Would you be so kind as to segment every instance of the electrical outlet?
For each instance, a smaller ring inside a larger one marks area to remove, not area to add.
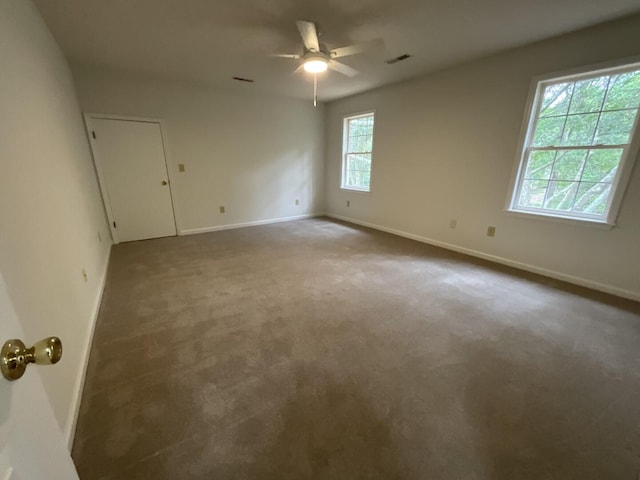
[[[87,273],[85,269],[82,269],[82,276],[85,283],[88,281],[88,277]]]
[[[222,214],[226,213],[225,212],[225,208],[224,206],[220,206],[219,208],[219,212]]]
[[[181,172],[185,172],[185,165],[181,163],[179,164],[178,165],[178,171]]]
[[[295,205],[299,205],[299,201],[297,198],[295,201]]]
[[[449,228],[454,229],[456,228],[457,224],[457,220],[455,219],[451,219],[449,223]]]
[[[350,207],[350,200],[347,200],[346,202],[346,206],[349,207]]]
[[[495,237],[496,227],[494,226],[488,226],[487,231],[487,236],[491,237]]]

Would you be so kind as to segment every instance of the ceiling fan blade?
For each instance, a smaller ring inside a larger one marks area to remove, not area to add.
[[[269,56],[276,58],[283,58],[296,59],[300,59],[301,57],[301,55],[295,54],[272,54]]]
[[[304,69],[304,64],[300,64],[292,73],[292,75],[295,75],[303,71]]]
[[[338,48],[331,51],[332,58],[338,58],[357,54],[362,52],[366,50],[365,46],[362,44],[357,44],[359,45],[354,45],[343,47]]]
[[[306,21],[297,21],[296,23],[306,49],[316,52],[319,52],[320,50],[316,27],[315,23]]]
[[[332,58],[338,58],[357,54],[361,53],[365,51],[377,49],[384,47],[384,43],[382,39],[379,38],[371,41],[338,48],[331,50],[330,54]]]
[[[339,62],[331,60],[328,64],[328,68],[347,76],[352,77],[358,74],[359,72],[351,67]]]

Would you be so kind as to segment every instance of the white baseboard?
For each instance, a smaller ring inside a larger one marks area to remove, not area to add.
[[[502,257],[463,247],[395,229],[351,218],[329,213],[326,213],[328,217],[382,231],[424,243],[505,265],[518,269],[538,274],[555,279],[580,286],[589,288],[624,298],[636,301],[640,301],[640,293],[627,290],[575,276]]]
[[[90,355],[96,324],[106,283],[112,245],[110,247],[105,260],[99,289],[95,299],[91,314],[89,330],[88,334],[81,358],[81,369],[77,378],[70,408],[70,416],[66,427],[64,433],[67,443],[68,450],[71,452],[73,445],[85,381]]]
[[[212,232],[233,229],[276,223],[297,220],[321,216],[325,215],[325,213],[311,213],[300,215],[268,219],[232,224],[222,225],[192,229],[181,230],[179,235],[188,235]]]

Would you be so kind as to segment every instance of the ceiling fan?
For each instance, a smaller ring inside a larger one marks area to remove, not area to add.
[[[314,107],[317,103],[317,74],[322,73],[329,69],[350,77],[357,75],[358,71],[349,66],[335,60],[335,59],[361,53],[371,47],[373,43],[353,45],[338,48],[330,50],[323,44],[319,43],[319,38],[317,25],[312,21],[296,21],[297,28],[303,40],[304,48],[302,54],[275,54],[274,57],[286,58],[302,60],[302,62],[296,71],[303,69],[308,72],[314,74]]]

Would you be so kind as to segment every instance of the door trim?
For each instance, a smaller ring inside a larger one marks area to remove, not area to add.
[[[169,182],[169,191],[176,232],[178,236],[182,236],[182,230],[176,205],[176,197],[174,188],[175,176],[173,165],[171,161],[167,141],[165,124],[163,119],[145,117],[141,117],[85,112],[83,115],[87,137],[89,141],[90,146],[95,169],[103,200],[103,202],[112,238],[114,244],[120,243],[118,237],[117,231],[113,225],[115,221],[113,215],[105,179],[102,171],[101,164],[93,136],[92,119],[101,119],[151,123],[159,124],[165,163],[165,168]]]

